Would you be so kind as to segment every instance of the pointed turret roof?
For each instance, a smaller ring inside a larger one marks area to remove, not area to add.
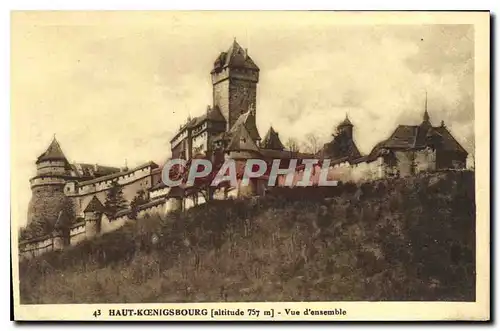
[[[58,142],[54,135],[54,137],[51,143],[45,152],[38,157],[37,162],[38,163],[39,162],[51,160],[60,160],[68,162]]]
[[[280,150],[284,150],[285,148],[281,141],[279,137],[279,134],[274,130],[272,125],[266,134],[262,142],[262,148],[267,149]]]
[[[259,71],[258,67],[251,58],[248,54],[247,50],[242,48],[236,40],[235,38],[233,42],[227,51],[228,52],[221,52],[220,54],[214,63],[214,71],[218,71],[225,67],[242,68],[250,69],[254,70]]]
[[[249,151],[258,152],[259,150],[253,139],[248,131],[244,125],[240,125],[238,126],[234,126],[232,130],[229,133],[231,137],[230,142],[227,147],[227,151]]]
[[[427,97],[427,93],[426,91],[425,98],[425,106],[424,111],[423,120],[422,124],[430,124],[430,117],[428,111],[427,105],[428,105]]]
[[[353,126],[353,125],[349,119],[347,113],[346,116],[344,120],[338,125],[338,127],[349,126]]]
[[[241,114],[239,118],[236,121],[233,126],[232,131],[237,129],[240,126],[245,126],[245,127],[250,135],[251,138],[255,141],[261,140],[258,130],[256,126],[256,121],[255,116],[253,111],[248,111],[245,113]]]
[[[430,117],[428,112],[427,109],[426,109],[423,116],[423,123],[430,123]]]
[[[84,214],[86,212],[102,212],[104,209],[104,207],[100,201],[96,196],[93,196],[92,200],[89,203],[84,210]]]

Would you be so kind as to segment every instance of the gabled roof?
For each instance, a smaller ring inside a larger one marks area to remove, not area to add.
[[[188,122],[187,127],[191,128],[195,128],[203,123],[208,120],[211,121],[226,122],[226,121],[219,108],[220,107],[208,107],[206,113],[200,116],[196,117],[192,119]]]
[[[331,142],[325,144],[319,154],[324,158],[328,158],[333,160],[343,158],[347,158],[350,160],[354,160],[359,158],[362,156],[358,148],[353,139],[346,134],[342,133],[335,137]]]
[[[206,115],[206,119],[211,121],[222,122],[226,122],[226,121],[220,110],[218,106],[214,106],[216,107],[210,107]]]
[[[240,46],[235,39],[229,49],[225,52],[221,52],[214,63],[214,68],[212,72],[217,72],[221,70],[226,67],[237,68],[244,68],[259,71],[258,67],[250,57],[247,51]]]
[[[258,130],[256,126],[256,120],[253,112],[252,111],[248,111],[245,113],[241,114],[239,118],[235,122],[231,131],[233,131],[233,127],[237,131],[239,126],[245,126],[245,127],[250,135],[251,138],[255,141],[261,140],[261,138],[258,132]]]
[[[401,149],[414,148],[418,131],[418,126],[402,125],[398,125],[398,126],[389,138],[385,141],[383,145],[386,148]]]
[[[441,140],[441,148],[448,151],[456,151],[464,153],[468,153],[467,152],[453,136],[445,126],[440,126],[442,127],[435,127],[434,130],[439,134],[442,139]]]
[[[218,106],[214,107],[208,107],[206,113],[197,117],[191,118],[193,119],[188,119],[188,122],[181,126],[171,140],[171,142],[177,138],[184,130],[188,129],[192,129],[202,124],[206,121],[217,122],[226,122],[226,120],[222,114]]]
[[[96,196],[93,196],[93,197],[84,210],[84,214],[86,212],[102,212],[104,209],[104,207],[100,201]]]
[[[397,149],[402,150],[421,149],[433,145],[433,143],[437,142],[436,148],[447,151],[454,151],[462,153],[468,153],[458,142],[444,125],[437,127],[432,127],[428,121],[423,121],[420,126],[399,125],[388,139],[377,144],[373,149],[370,155],[375,157],[381,149]]]
[[[266,149],[279,150],[284,150],[285,148],[281,141],[279,137],[279,134],[274,130],[272,126],[270,128],[263,139],[261,144],[262,148]]]
[[[54,160],[58,160],[67,162],[67,160],[58,142],[55,137],[54,137],[51,143],[45,152],[38,157],[37,162],[38,163],[44,161]]]
[[[255,143],[250,134],[244,125],[235,126],[231,130],[230,134],[231,138],[230,142],[226,150],[229,151],[251,151],[258,152],[259,150],[258,146]]]

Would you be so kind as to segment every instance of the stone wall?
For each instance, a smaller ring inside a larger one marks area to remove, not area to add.
[[[245,112],[249,109],[241,109],[241,107],[247,107],[251,104],[256,105],[256,97],[258,77],[259,76],[258,72],[247,69],[240,69],[234,68],[230,69],[226,68],[220,72],[212,75],[213,89],[213,100],[214,106],[218,106],[221,112],[225,118],[228,125],[227,129],[230,129],[241,113]]]
[[[19,248],[19,258],[30,258],[38,256],[46,252],[53,250],[53,241],[54,241],[52,236],[47,236],[40,238],[20,243]]]
[[[122,227],[129,220],[126,215],[113,219],[109,219],[106,215],[102,215],[102,219],[98,220],[82,221],[74,225],[70,228],[69,235],[69,245],[74,246],[83,241],[88,240],[108,232],[114,231]],[[19,255],[21,259],[35,257],[50,251],[59,250],[64,249],[64,238],[59,234],[53,234],[42,237],[19,243]],[[96,225],[100,222],[100,226]],[[100,229],[99,233],[96,232]]]
[[[86,233],[85,226],[86,228],[85,220],[74,225],[70,230],[70,235],[69,242],[72,246],[86,239]]]
[[[436,170],[436,151],[433,150],[428,148],[424,150],[415,152],[415,156],[416,172],[417,173],[425,171],[431,171]]]
[[[228,123],[229,117],[229,79],[226,80],[218,83],[213,86],[213,98],[214,106],[218,106],[222,114]]]
[[[37,186],[32,188],[32,195],[28,207],[28,225],[35,220],[47,224],[47,228],[52,228],[60,212],[68,205],[72,203],[70,199],[67,198],[63,192],[63,185],[48,185],[46,186]]]
[[[44,161],[37,163],[37,175],[41,176],[44,175],[63,175],[67,174],[66,164],[64,161],[58,160],[46,160],[48,161]]]
[[[246,76],[242,75],[241,79],[232,78],[230,83],[229,90],[229,100],[230,124],[230,128],[232,127],[241,114],[247,112],[250,105],[256,105],[256,89],[257,83],[246,80]]]
[[[168,187],[164,187],[162,188],[153,190],[155,191],[150,191],[150,196],[149,194],[150,199],[155,199],[160,198],[165,196],[170,192],[170,188]]]
[[[75,189],[75,192],[65,192],[69,195],[82,195],[93,194],[104,190],[108,190],[112,185],[113,181],[118,181],[118,185],[119,184],[123,186],[129,185],[143,178],[151,175],[151,167],[147,167],[133,171],[118,174],[112,177],[100,180],[99,178],[93,180],[80,182]]]
[[[62,178],[46,176],[44,177],[37,177],[30,179],[30,184],[32,188],[37,186],[56,185],[64,185],[66,182],[66,180]]]
[[[355,182],[370,181],[382,178],[385,174],[385,167],[383,159],[381,157],[371,162],[362,162],[351,164],[347,161],[332,165],[329,167],[326,179],[330,181]],[[312,170],[308,171],[301,170],[296,172],[293,177],[292,186],[296,186],[305,178],[309,178],[309,185],[315,186],[319,184],[321,172],[321,167],[316,165]],[[277,179],[277,186],[285,186],[286,182],[286,175],[279,175]]]
[[[130,203],[140,190],[144,190],[146,193],[151,186],[151,176],[149,172],[144,171],[134,176],[124,177],[121,184],[124,198]],[[71,196],[71,199],[74,200],[76,217],[83,217],[83,211],[95,195],[104,206],[106,200],[107,192],[111,184],[111,180],[106,182],[106,187],[102,183],[98,186],[101,190],[94,189],[96,190],[86,189],[87,192],[80,195]]]

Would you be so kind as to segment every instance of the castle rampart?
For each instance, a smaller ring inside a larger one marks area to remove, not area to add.
[[[325,145],[314,155],[287,150],[272,127],[262,140],[256,125],[257,86],[259,79],[259,69],[247,53],[235,40],[227,52],[220,52],[211,71],[213,99],[205,114],[187,121],[171,139],[172,158],[184,158],[189,159],[202,153],[208,159],[218,155],[212,151],[222,152],[225,158],[235,160],[237,169],[242,170],[250,157],[267,160],[280,159],[284,168],[291,159],[307,159],[334,160],[328,169],[327,180],[356,183],[376,180],[391,176],[410,176],[420,172],[465,167],[467,153],[453,137],[443,123],[439,127],[431,125],[426,108],[421,125],[400,125],[388,139],[377,144],[369,155],[362,156],[354,141],[354,126],[348,118],[337,126],[333,140]],[[55,138],[49,147],[36,161],[37,175],[30,180],[32,194],[28,214],[28,225],[34,220],[53,229],[60,218],[61,212],[71,208],[74,223],[69,230],[69,238],[63,238],[61,233],[54,232],[50,235],[23,242],[19,245],[21,255],[29,256],[47,251],[61,249],[64,244],[73,245],[119,228],[131,220],[130,210],[123,210],[111,216],[103,210],[109,189],[116,183],[120,186],[125,199],[130,203],[140,190],[147,192],[145,197],[148,201],[138,208],[137,219],[156,214],[163,216],[174,210],[185,210],[205,202],[205,197],[195,190],[176,190],[161,185],[161,171],[156,164],[150,162],[128,170],[91,164],[69,164]],[[213,195],[214,199],[240,198],[265,194],[268,184],[266,179],[252,179],[248,185],[242,185],[239,178],[236,186],[217,189]],[[310,185],[319,185],[320,165],[313,169]],[[293,185],[297,185],[305,175],[304,170],[299,170],[294,174]],[[280,175],[277,179],[277,186],[284,186],[286,176]]]
[[[85,225],[86,227],[85,220],[74,225],[73,226],[70,230],[70,237],[69,239],[70,245],[75,245],[80,242],[86,239],[86,236]]]
[[[114,181],[118,181],[118,184],[122,186],[129,185],[136,181],[143,179],[151,175],[151,171],[158,166],[148,163],[148,164],[140,166],[131,170],[110,175],[86,181],[79,182],[75,185],[68,185],[69,190],[65,191],[68,196],[81,196],[90,194],[94,194],[101,191],[108,190],[112,185]]]
[[[30,180],[31,188],[38,187],[36,186],[55,185],[65,185],[66,181],[64,178],[55,177],[47,175],[48,176],[39,176],[35,177]]]

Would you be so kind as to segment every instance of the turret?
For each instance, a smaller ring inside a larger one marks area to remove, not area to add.
[[[104,207],[100,201],[95,195],[89,203],[84,210],[85,227],[86,237],[90,238],[94,237],[100,233],[101,227],[101,219],[104,209]]]
[[[55,223],[61,210],[63,210],[71,202],[65,195],[63,191],[67,180],[70,176],[70,166],[55,136],[47,149],[47,150],[38,157],[36,161],[36,165],[37,171],[36,176],[30,179],[32,194],[28,209],[28,224],[35,220],[41,223],[52,225],[47,228],[51,228]]]
[[[425,104],[425,108],[423,116],[423,119],[421,125],[423,127],[428,127],[428,128],[432,127],[432,125],[430,121],[430,118],[427,107],[427,94],[426,92]]]
[[[264,137],[262,141],[261,146],[262,148],[267,149],[279,150],[281,151],[285,149],[285,148],[281,141],[279,137],[279,134],[275,131],[273,127],[271,126],[267,133]]]
[[[37,174],[30,182],[32,187],[39,185],[64,185],[66,177],[70,176],[69,169],[69,164],[56,138],[54,137],[51,143],[45,152],[38,157],[36,162]]]
[[[349,119],[347,113],[346,116],[344,120],[337,126],[337,130],[340,134],[340,132],[345,132],[346,136],[351,139],[353,138],[353,125]]]

